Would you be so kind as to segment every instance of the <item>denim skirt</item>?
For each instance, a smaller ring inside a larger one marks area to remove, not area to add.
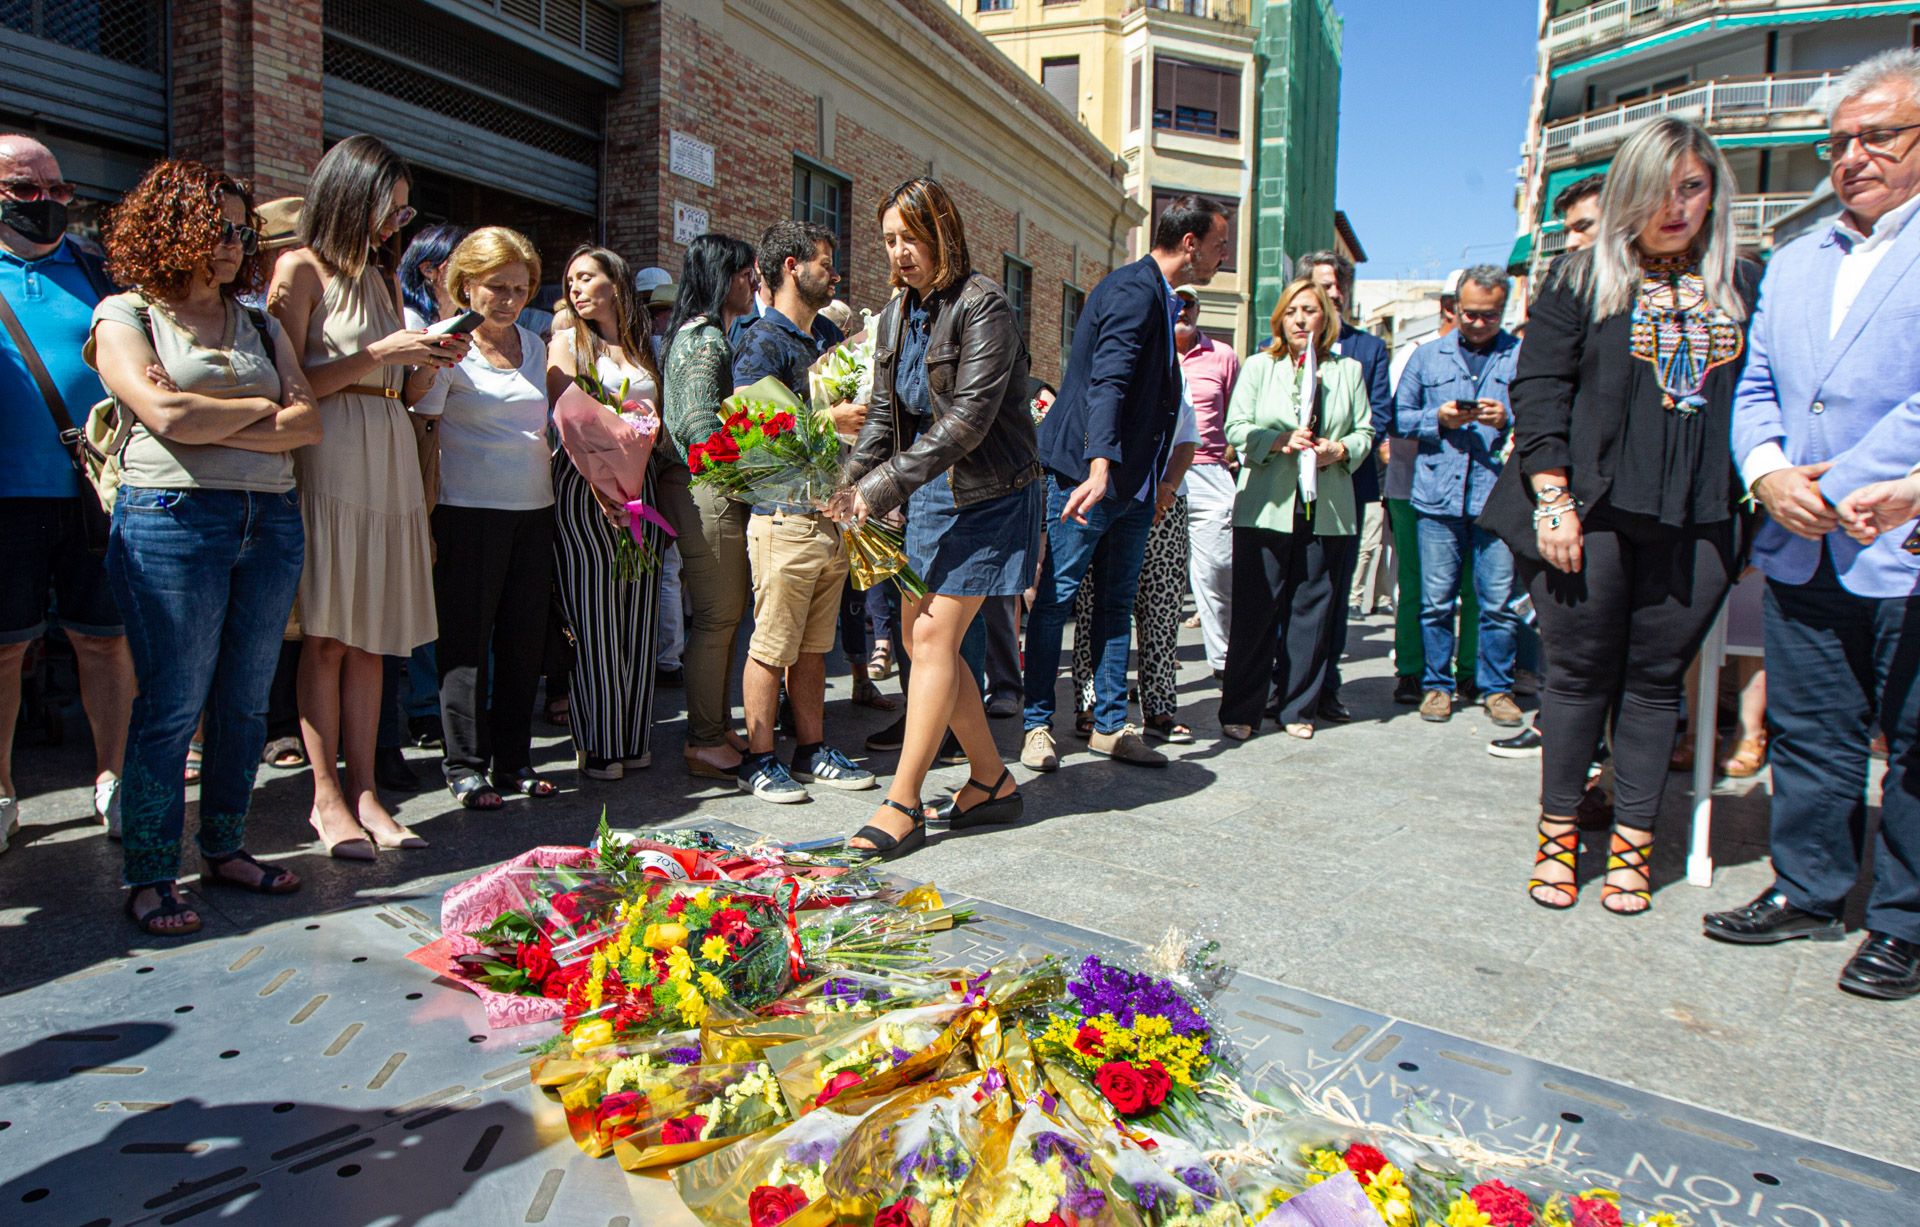
[[[1020,594],[1034,583],[1044,507],[1045,480],[1035,479],[1022,488],[997,498],[956,507],[947,473],[942,473],[910,495],[907,511],[906,548],[910,563],[931,593],[959,596],[1011,596]]]

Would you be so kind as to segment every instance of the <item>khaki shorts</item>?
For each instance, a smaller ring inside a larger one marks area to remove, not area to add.
[[[793,665],[801,654],[825,654],[834,646],[848,564],[837,527],[818,514],[777,512],[750,516],[747,535],[748,553],[753,579],[755,625],[749,644],[749,655],[766,666],[783,668]]]

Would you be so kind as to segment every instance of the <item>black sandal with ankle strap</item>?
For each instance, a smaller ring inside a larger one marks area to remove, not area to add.
[[[131,888],[123,910],[146,935],[161,937],[184,936],[198,931],[203,925],[197,912],[181,900],[174,892],[175,884],[169,881]],[[159,900],[156,906],[143,912],[135,912],[135,902],[141,891],[152,888]],[[169,927],[156,927],[156,921],[189,914],[195,918],[191,926]]]
[[[491,782],[495,790],[503,794],[510,792],[533,798],[546,798],[556,795],[559,791],[558,786],[541,776],[533,769],[529,767],[510,774],[506,772],[496,771],[492,773]]]
[[[262,863],[243,849],[227,855],[216,857],[203,855],[202,885],[216,884],[267,895],[286,895],[298,890],[300,884],[294,874],[283,868]],[[257,881],[249,882],[220,874],[219,869],[235,862],[242,862],[261,871]]]
[[[931,808],[931,817],[947,822],[949,829],[962,829],[975,826],[1016,822],[1022,817],[1024,808],[1023,797],[1017,788],[1005,797],[994,797],[997,790],[1011,780],[1010,771],[1004,768],[1000,777],[989,786],[970,778],[965,786]],[[970,785],[988,798],[964,810],[959,807],[959,792]]]
[[[870,824],[864,826],[851,838],[867,840],[871,847],[863,849],[849,844],[850,850],[859,853],[867,853],[882,860],[893,860],[909,854],[925,845],[927,836],[925,823],[922,817],[922,808],[918,803],[911,808],[884,797],[880,803],[914,819],[913,827],[905,834],[897,837]]]

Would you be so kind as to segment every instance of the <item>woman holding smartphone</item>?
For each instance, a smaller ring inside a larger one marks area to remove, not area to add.
[[[371,861],[377,848],[425,847],[425,842],[394,820],[376,793],[374,771],[383,656],[405,656],[436,637],[431,541],[417,447],[405,409],[431,386],[435,372],[464,358],[467,339],[403,327],[394,240],[416,211],[409,205],[410,175],[401,159],[376,137],[358,134],[332,147],[315,169],[299,227],[303,246],[279,261],[269,293],[269,310],[281,321],[320,406],[322,440],[294,454],[307,547],[298,606],[305,638],[297,677],[301,728],[316,788],[310,822],[330,856]],[[333,766],[343,748],[346,762],[344,787]]]
[[[848,465],[852,487],[834,496],[834,518],[861,521],[908,504],[907,561],[927,585],[928,594],[902,606],[903,639],[912,663],[903,745],[888,797],[850,844],[890,860],[924,845],[926,816],[944,817],[952,828],[1018,820],[1023,801],[994,744],[974,672],[961,658],[962,639],[987,597],[1015,597],[1031,583],[1039,546],[1044,490],[1027,396],[1028,356],[1003,290],[972,268],[960,214],[940,183],[922,176],[902,184],[881,201],[878,211],[896,294],[875,322],[874,386],[869,411]],[[971,777],[962,789],[933,809],[922,806],[919,792],[949,727],[967,754]]]

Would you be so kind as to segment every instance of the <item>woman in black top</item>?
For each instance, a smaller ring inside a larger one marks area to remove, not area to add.
[[[1596,244],[1557,262],[1532,310],[1512,392],[1515,449],[1482,521],[1512,546],[1537,611],[1548,664],[1541,723],[1545,735],[1539,843],[1530,893],[1540,906],[1563,910],[1577,902],[1575,814],[1609,706],[1619,697],[1611,740],[1616,771],[1615,823],[1601,905],[1619,915],[1641,915],[1651,904],[1648,859],[1678,717],[1684,677],[1733,580],[1739,493],[1728,442],[1733,398],[1759,271],[1736,257],[1730,214],[1734,182],[1723,156],[1697,124],[1669,117],[1648,125],[1625,144],[1608,175]]]

